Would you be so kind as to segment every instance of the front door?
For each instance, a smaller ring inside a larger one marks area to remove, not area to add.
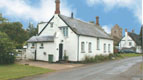
[[[34,58],[35,62],[37,59],[36,60],[37,56],[37,51],[35,49]]]
[[[59,61],[62,61],[63,51],[63,44],[59,44]]]

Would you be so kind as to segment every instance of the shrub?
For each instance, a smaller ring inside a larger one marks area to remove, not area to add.
[[[120,55],[116,54],[111,54],[107,55],[104,56],[102,55],[97,55],[93,57],[87,56],[86,55],[83,61],[83,63],[91,63],[96,62],[96,63],[108,60],[112,60],[114,56],[115,57],[118,57]]]
[[[5,33],[0,32],[0,64],[9,64],[14,63],[15,59],[15,55],[14,52],[15,54],[14,48],[16,48],[12,45],[14,45],[12,41],[11,43],[11,41]]]

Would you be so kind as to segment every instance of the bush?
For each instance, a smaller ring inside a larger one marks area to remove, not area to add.
[[[14,48],[16,48],[12,45],[14,45],[12,41],[11,43],[11,41],[5,33],[0,32],[0,64],[9,64],[14,63],[15,59],[15,55],[14,52],[15,54]]]
[[[86,63],[91,63],[96,62],[96,63],[104,61],[111,60],[112,60],[114,56],[115,58],[120,56],[120,54],[110,54],[105,56],[101,55],[97,55],[93,57],[87,56],[85,56],[84,60],[81,62]]]

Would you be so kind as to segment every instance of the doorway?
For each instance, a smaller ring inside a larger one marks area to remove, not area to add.
[[[59,61],[62,61],[63,59],[62,60],[63,56],[63,44],[59,44]]]

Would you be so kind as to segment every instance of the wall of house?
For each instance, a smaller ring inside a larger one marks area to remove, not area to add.
[[[41,43],[37,43],[37,60],[48,61],[49,59],[49,55],[53,55],[53,60],[54,62],[57,61],[57,57],[55,56],[57,56],[56,51],[56,47],[54,46],[56,46],[54,42],[45,42],[44,44],[43,42],[43,47],[41,50],[40,46],[41,48]]]
[[[108,54],[113,53],[113,40],[111,40],[103,39],[99,38],[99,49],[97,49],[97,38],[92,37],[80,36],[79,39],[79,59],[82,60],[86,57],[84,56],[91,56],[92,57],[96,55],[102,55],[100,54],[105,55],[110,55]],[[85,51],[84,54],[81,50],[81,43],[84,42],[85,44]],[[91,51],[92,51],[90,54],[88,47],[88,45],[91,41],[92,46]],[[106,51],[104,51],[104,44],[106,44]],[[108,51],[108,44],[110,44],[110,51]]]
[[[136,52],[138,53],[142,53],[142,51],[141,46],[136,46]]]
[[[63,57],[65,53],[69,58],[70,61],[77,61],[77,36],[64,22],[60,19],[58,15],[55,15],[53,19],[52,19],[50,23],[52,22],[53,23],[53,27],[52,28],[50,24],[48,25],[47,26],[45,29],[39,36],[55,36],[56,53],[55,53],[56,55],[54,56],[58,56],[55,58],[55,62],[57,60],[58,62],[59,50],[59,44],[62,43],[63,45]],[[63,33],[60,29],[59,27],[64,27],[62,26],[67,26],[68,28],[68,37],[64,37]]]
[[[68,28],[68,36],[66,37],[64,36],[62,31],[58,28],[56,32],[56,36],[55,40],[57,49],[59,48],[59,44],[62,43],[63,45],[63,57],[66,53],[67,57],[68,55],[69,61],[77,61],[77,35],[63,22],[56,14],[55,16],[55,22],[54,20],[55,25],[59,26],[57,27],[67,26]],[[59,54],[59,52],[56,53]]]
[[[34,60],[35,50],[37,49],[35,44],[34,48],[32,45],[32,43],[28,43],[27,45],[26,54],[26,59],[30,59]]]
[[[44,22],[43,23],[39,23],[38,26],[38,35],[46,25],[48,23]]]
[[[126,35],[126,36],[122,38],[119,44],[119,49],[126,48],[136,47],[136,43],[134,42],[130,36]],[[132,45],[130,45],[131,42]]]

